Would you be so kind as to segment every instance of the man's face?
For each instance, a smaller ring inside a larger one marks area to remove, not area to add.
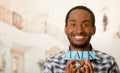
[[[89,45],[89,42],[91,38],[91,36],[95,33],[95,29],[96,30],[94,26],[92,26],[92,22],[90,13],[88,11],[80,9],[76,9],[72,11],[71,12],[69,15],[67,22],[67,26],[65,28],[65,32],[70,42],[70,45],[74,46],[72,47],[80,48],[85,47],[88,43]]]

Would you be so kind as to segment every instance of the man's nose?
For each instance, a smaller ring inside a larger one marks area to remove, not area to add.
[[[76,27],[76,32],[80,33],[83,32],[84,32],[84,31],[83,27],[79,26]]]

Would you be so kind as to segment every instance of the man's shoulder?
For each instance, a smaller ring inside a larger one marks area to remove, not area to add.
[[[98,58],[102,61],[105,62],[114,62],[115,60],[115,58],[107,53],[101,51],[95,50],[96,56]]]
[[[46,59],[47,61],[52,62],[59,61],[65,59],[65,53],[66,52],[62,51],[58,53],[50,56]]]

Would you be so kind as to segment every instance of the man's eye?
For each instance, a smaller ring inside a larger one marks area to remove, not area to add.
[[[73,26],[77,25],[73,23],[74,24],[70,24]]]
[[[88,25],[90,24],[84,24],[81,26],[86,27],[90,26]]]

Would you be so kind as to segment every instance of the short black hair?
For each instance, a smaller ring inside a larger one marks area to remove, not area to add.
[[[69,17],[69,15],[71,12],[72,11],[76,9],[80,9],[88,11],[90,13],[92,21],[92,26],[95,26],[95,18],[94,14],[90,9],[85,6],[76,6],[71,9],[69,11],[66,16],[65,23],[66,23],[65,26],[67,26],[67,21]]]

